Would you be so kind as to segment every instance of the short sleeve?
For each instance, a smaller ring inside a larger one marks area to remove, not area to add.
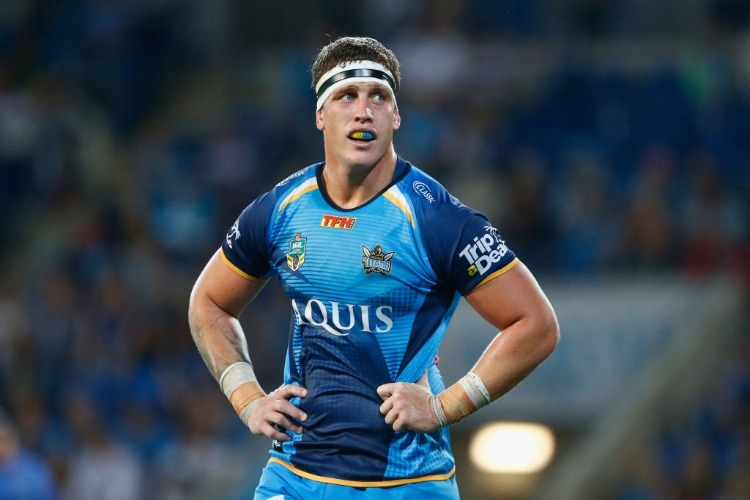
[[[502,274],[518,263],[518,259],[506,244],[497,229],[493,226],[485,215],[460,203],[457,199],[451,197],[451,201],[444,203],[440,209],[432,212],[433,221],[427,221],[430,230],[425,232],[425,242],[429,257],[440,279],[448,286],[465,295],[481,284]]]
[[[276,200],[268,193],[261,195],[243,210],[237,219],[228,231],[222,245],[222,251],[225,262],[243,277],[250,279],[264,279],[272,276],[273,270],[270,264],[270,252],[267,238],[269,221]]]

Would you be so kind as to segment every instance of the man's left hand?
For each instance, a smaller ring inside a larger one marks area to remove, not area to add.
[[[401,431],[410,430],[422,432],[432,432],[440,427],[430,401],[431,391],[423,385],[412,383],[397,382],[380,385],[376,390],[384,402],[380,407],[380,413],[385,416],[385,423],[392,426],[395,431]]]

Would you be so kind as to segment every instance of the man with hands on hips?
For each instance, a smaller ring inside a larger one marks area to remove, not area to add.
[[[393,139],[402,122],[396,100],[400,84],[399,64],[393,52],[374,39],[361,37],[338,38],[321,49],[311,71],[317,100],[315,122],[323,137],[325,161],[302,168],[251,202],[238,218],[196,282],[190,299],[189,320],[196,347],[241,419],[252,432],[273,439],[269,461],[263,472],[254,498],[458,498],[453,455],[450,448],[448,426],[502,396],[526,377],[554,350],[560,335],[554,310],[534,278],[484,215],[460,202],[432,177],[396,154]],[[253,372],[248,343],[238,319],[272,276],[279,279],[291,305],[291,325],[284,369],[284,386],[266,394]],[[469,373],[446,388],[437,365],[439,345],[461,296],[498,331]]]

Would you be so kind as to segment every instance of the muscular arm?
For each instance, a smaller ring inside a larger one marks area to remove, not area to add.
[[[199,352],[210,372],[218,382],[224,370],[234,363],[240,361],[250,362],[245,335],[238,319],[242,311],[257,295],[265,284],[265,281],[251,281],[240,276],[222,261],[219,250],[211,258],[196,282],[191,294],[188,315],[191,333]]]
[[[287,400],[296,396],[303,397],[307,394],[304,388],[292,385],[283,387],[266,395],[253,374],[246,339],[238,318],[247,305],[253,301],[267,281],[247,279],[239,275],[224,262],[218,250],[208,262],[195,284],[190,297],[188,317],[192,337],[200,354],[214,378],[221,383],[224,372],[237,363],[242,363],[242,374],[229,391],[224,390],[238,414],[254,434],[263,434],[274,439],[285,441],[290,439],[288,435],[279,431],[278,426],[297,432],[302,432],[302,427],[291,421],[289,417],[304,421],[307,416]]]
[[[494,401],[512,389],[535,369],[555,348],[559,340],[559,328],[554,310],[531,273],[523,264],[519,263],[506,273],[478,287],[466,296],[467,302],[487,321],[500,331],[489,344],[472,369],[484,385],[489,394],[490,401]],[[428,390],[417,384],[394,383],[381,386],[378,391],[384,401],[381,410],[388,424],[393,425],[394,430],[410,429],[424,431],[431,431],[438,427],[440,422],[431,404],[432,397]],[[461,385],[456,383],[439,395],[437,400],[448,424],[454,423],[478,408]]]
[[[480,377],[489,391],[492,400],[499,398],[513,388],[537,367],[555,348],[559,340],[559,328],[554,310],[529,270],[520,262],[511,270],[499,277],[479,287],[466,296],[468,303],[487,321],[501,331],[490,343],[475,365],[472,371]]]

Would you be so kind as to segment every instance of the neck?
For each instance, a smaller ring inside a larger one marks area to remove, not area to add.
[[[342,208],[353,208],[363,205],[386,187],[392,181],[394,173],[397,157],[394,150],[390,148],[386,154],[373,164],[365,165],[339,162],[335,160],[331,161],[332,157],[328,155],[322,174],[323,187],[331,201]]]

